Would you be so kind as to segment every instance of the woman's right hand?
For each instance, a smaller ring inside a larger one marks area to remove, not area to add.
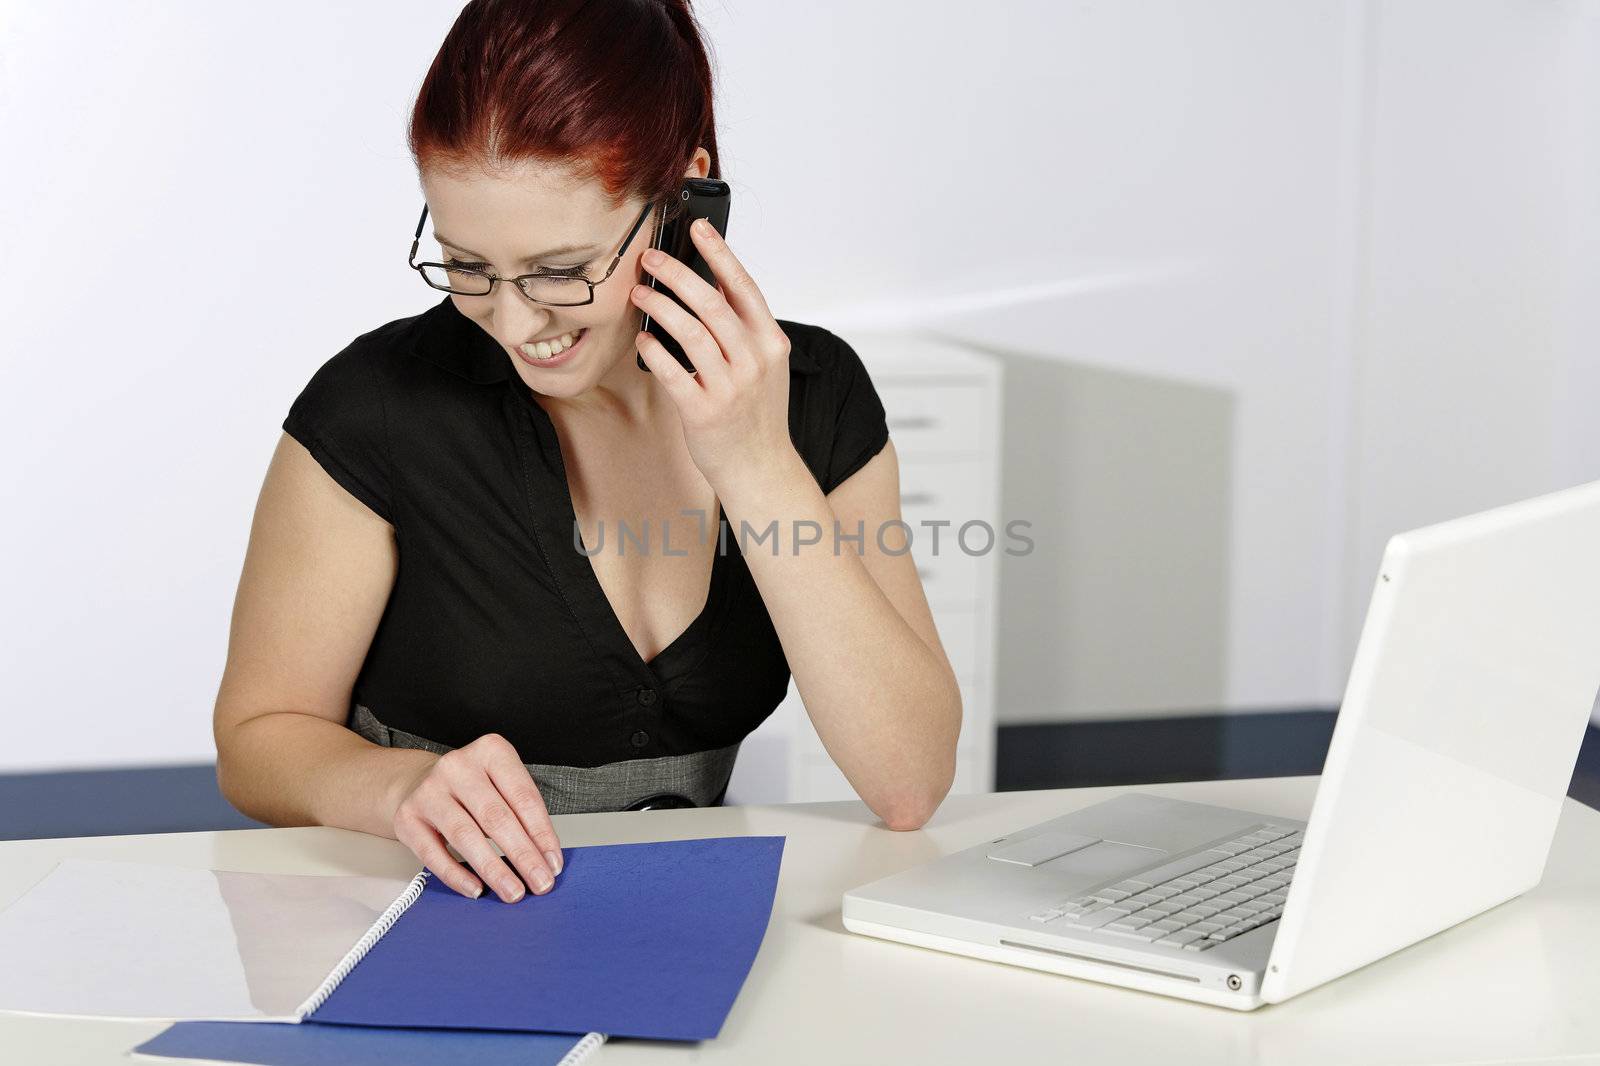
[[[468,897],[478,898],[486,882],[507,904],[522,899],[527,885],[538,895],[548,891],[563,864],[560,844],[539,790],[513,745],[499,734],[489,734],[440,756],[420,770],[407,768],[392,819],[395,837],[452,889]],[[473,867],[471,872],[447,853],[446,842]],[[497,843],[505,858],[495,852]]]

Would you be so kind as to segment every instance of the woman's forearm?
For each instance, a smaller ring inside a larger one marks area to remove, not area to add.
[[[797,454],[767,472],[749,471],[739,483],[720,486],[733,538],[748,524],[750,543],[738,542],[778,633],[805,707],[824,745],[865,802],[893,828],[920,827],[951,787],[961,715],[960,696],[955,677],[883,594],[854,551],[834,550],[835,513]],[[796,535],[807,526],[804,542]],[[774,536],[756,544],[769,530]]]
[[[327,825],[393,838],[392,817],[406,784],[419,778],[439,757],[431,752],[383,747],[326,718],[299,712],[268,712],[239,722],[217,737],[219,786],[226,800],[245,815],[273,826]]]

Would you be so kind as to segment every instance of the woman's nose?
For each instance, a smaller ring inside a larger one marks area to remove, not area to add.
[[[495,319],[501,327],[500,331],[507,344],[512,346],[539,335],[547,329],[552,315],[547,309],[530,301],[515,283],[503,280],[496,284],[493,295]]]

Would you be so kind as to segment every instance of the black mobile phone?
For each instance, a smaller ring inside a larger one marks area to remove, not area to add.
[[[652,245],[687,265],[700,277],[715,288],[717,283],[713,270],[700,254],[688,229],[697,218],[705,218],[726,238],[731,195],[731,189],[725,181],[712,178],[686,178],[682,183],[678,204],[665,213],[671,217],[659,218]],[[663,325],[645,312],[642,328],[652,334],[690,374],[696,372],[692,361],[679,343]],[[692,315],[693,311],[664,283],[645,270],[648,286],[665,293]],[[639,369],[650,372],[641,355],[635,354]]]

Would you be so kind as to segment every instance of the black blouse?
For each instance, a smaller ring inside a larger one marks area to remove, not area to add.
[[[769,715],[788,691],[789,665],[738,544],[736,521],[716,549],[706,606],[688,627],[648,663],[637,653],[603,592],[589,559],[574,544],[575,515],[558,438],[550,419],[512,367],[509,354],[447,296],[431,309],[362,334],[320,367],[293,403],[283,424],[340,485],[395,528],[399,557],[397,578],[352,693],[385,724],[455,748],[494,731],[512,741],[523,761],[584,767],[720,748],[741,741]],[[889,437],[884,410],[868,374],[852,346],[825,328],[779,319],[791,343],[789,422],[794,445],[825,494],[881,451]]]

